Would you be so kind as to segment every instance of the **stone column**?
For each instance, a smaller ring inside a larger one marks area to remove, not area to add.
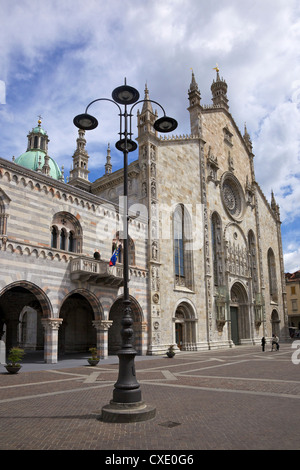
[[[58,359],[58,331],[63,319],[59,318],[43,318],[41,321],[45,331],[44,352],[44,359],[46,363],[57,363]]]
[[[108,331],[113,322],[114,321],[106,320],[96,320],[92,322],[94,327],[96,328],[97,334],[97,352],[100,359],[104,359],[107,358],[108,354]]]

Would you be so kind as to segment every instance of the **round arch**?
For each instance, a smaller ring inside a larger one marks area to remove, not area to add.
[[[104,313],[102,305],[100,301],[95,294],[90,291],[86,290],[87,289],[77,288],[79,289],[75,289],[67,294],[67,296],[63,299],[61,303],[61,308],[63,304],[70,296],[77,295],[75,294],[80,295],[86,299],[89,303],[93,311],[94,319],[95,320],[103,320],[104,318]]]
[[[175,329],[174,333],[175,337],[175,342],[180,350],[196,350],[196,310],[194,304],[188,299],[182,299],[176,302],[173,320]]]
[[[58,346],[59,354],[87,352],[92,347],[97,346],[97,333],[93,323],[94,321],[103,319],[103,310],[100,302],[94,294],[84,289],[75,289],[66,296],[63,301],[60,308],[60,318],[63,320],[58,333]]]
[[[47,295],[41,288],[34,284],[30,282],[25,280],[16,281],[4,287],[0,292],[0,299],[6,293],[13,289],[18,288],[22,288],[27,290],[35,296],[39,303],[41,308],[43,318],[51,318],[53,315],[53,311],[51,303]]]
[[[44,319],[51,318],[53,314],[51,302],[45,292],[38,286],[28,281],[20,280],[9,284],[2,289],[0,293],[0,336],[5,338],[6,348],[8,350],[14,346],[18,346],[25,347],[30,350],[43,349],[44,345],[44,339],[43,330],[41,322]]]

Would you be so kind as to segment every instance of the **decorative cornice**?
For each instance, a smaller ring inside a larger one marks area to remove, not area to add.
[[[33,186],[37,186],[35,185],[38,184],[49,187],[49,191],[55,192],[55,190],[63,194],[82,200],[84,200],[86,204],[93,204],[96,206],[106,204],[112,204],[112,203],[99,196],[88,192],[82,189],[77,188],[71,185],[54,179],[50,177],[40,173],[33,170],[28,169],[17,164],[9,161],[0,157],[0,171],[3,175],[3,172],[8,171],[14,174],[32,181]]]

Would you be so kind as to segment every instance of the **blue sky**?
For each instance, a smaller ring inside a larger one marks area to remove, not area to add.
[[[281,211],[285,271],[291,272],[300,268],[300,187],[299,153],[300,115],[300,5],[296,0],[166,0],[89,0],[84,3],[77,0],[49,0],[45,2],[34,0],[0,0],[0,130],[0,156],[9,159],[18,156],[26,150],[28,131],[35,126],[39,115],[43,116],[43,124],[50,138],[49,155],[65,168],[65,175],[69,173],[76,144],[77,131],[73,124],[73,117],[82,112],[90,101],[102,97],[111,97],[112,90],[125,82],[137,88],[142,96],[147,81],[151,99],[160,102],[168,114],[178,119],[178,134],[190,134],[187,93],[193,70],[200,89],[202,104],[211,104],[210,86],[215,75],[213,68],[218,63],[221,75],[227,81],[230,110],[237,125],[243,131],[245,122],[252,139],[255,158],[256,178],[268,200],[272,189]],[[111,103],[94,104],[91,113],[96,115],[100,125],[96,130],[87,134],[88,143],[90,180],[103,175],[107,144],[111,144],[113,169],[121,168],[123,162],[113,143],[118,139],[118,117]]]

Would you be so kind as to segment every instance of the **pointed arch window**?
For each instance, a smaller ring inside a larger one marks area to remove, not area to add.
[[[179,207],[175,210],[174,217],[174,248],[175,270],[175,275],[179,278],[185,278],[184,255],[184,240],[183,242],[184,224],[183,210],[182,206],[177,206]]]
[[[183,286],[192,289],[193,287],[193,270],[192,247],[192,238],[191,221],[190,216],[186,207],[180,204],[175,209],[173,216],[173,232],[174,254],[174,264],[175,286]]]
[[[269,248],[267,255],[268,261],[268,266],[269,284],[270,300],[277,303],[278,301],[278,289],[277,285],[276,266],[275,257],[272,248]]]

